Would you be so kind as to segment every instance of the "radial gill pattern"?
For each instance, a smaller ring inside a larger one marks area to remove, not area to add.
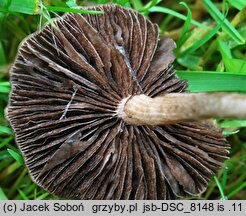
[[[16,135],[16,141],[22,152],[31,177],[36,183],[51,193],[60,197],[78,199],[168,199],[180,197],[200,195],[206,188],[209,180],[223,163],[226,158],[228,146],[225,139],[214,125],[208,122],[192,122],[163,126],[136,126],[127,124],[116,113],[117,108],[123,99],[132,95],[143,94],[153,97],[172,92],[184,92],[187,84],[176,76],[171,64],[174,59],[172,51],[176,44],[170,39],[166,38],[159,39],[157,25],[153,24],[142,15],[133,10],[113,5],[88,7],[88,9],[104,11],[99,15],[88,15],[68,13],[54,21],[54,26],[48,24],[40,31],[33,34],[23,41],[19,49],[18,55],[11,71],[11,79],[12,89],[8,111],[8,117]]]

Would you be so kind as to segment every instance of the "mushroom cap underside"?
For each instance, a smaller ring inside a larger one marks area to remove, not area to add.
[[[11,82],[12,88],[8,110],[8,117],[16,136],[16,141],[25,159],[26,164],[33,181],[51,193],[60,197],[78,199],[169,199],[200,195],[206,188],[209,180],[222,165],[228,152],[228,145],[220,130],[210,121],[190,122],[161,126],[136,126],[128,124],[115,113],[121,101],[132,95],[144,94],[150,97],[154,97],[173,92],[186,92],[187,83],[176,76],[171,64],[175,60],[172,51],[175,47],[175,43],[169,38],[159,38],[157,25],[150,22],[144,16],[133,10],[114,5],[85,7],[92,10],[102,10],[103,14],[97,15],[68,13],[54,21],[55,26],[48,24],[40,31],[33,34],[23,41],[19,48],[19,52],[11,71]]]

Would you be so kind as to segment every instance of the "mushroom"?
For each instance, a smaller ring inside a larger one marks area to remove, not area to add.
[[[16,135],[16,141],[23,155],[30,174],[34,182],[56,196],[77,199],[170,199],[201,195],[205,190],[210,179],[223,164],[227,157],[229,145],[218,127],[209,117],[246,117],[245,97],[238,94],[216,93],[203,93],[191,94],[186,90],[187,82],[179,79],[171,65],[175,58],[172,52],[176,45],[171,39],[158,36],[158,27],[136,11],[111,4],[84,8],[103,11],[101,15],[77,14],[68,13],[54,21],[55,26],[48,24],[41,30],[26,38],[19,47],[19,51],[11,71],[11,82],[12,88],[8,110],[8,118]]]

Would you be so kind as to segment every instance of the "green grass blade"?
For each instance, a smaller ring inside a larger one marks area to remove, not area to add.
[[[49,12],[47,8],[45,8],[47,7],[43,5],[41,6],[40,15],[40,28],[41,30],[41,26],[42,22],[41,21],[43,16],[49,23],[50,23],[52,27],[56,28],[56,25],[51,17]]]
[[[103,14],[103,12],[102,11],[86,10],[82,9],[70,8],[62,7],[48,6],[44,6],[46,7],[48,11],[59,12],[70,12],[75,13],[90,14]]]
[[[1,187],[0,188],[0,200],[8,200],[8,199]]]
[[[213,18],[218,24],[222,22],[223,22],[222,28],[233,40],[239,44],[243,44],[245,41],[241,34],[235,29],[235,28],[224,16],[210,0],[203,0],[203,3],[206,9]]]
[[[8,19],[5,21],[5,25],[12,33],[18,40],[22,40],[23,38],[27,36],[25,32],[24,33],[24,29],[19,26],[15,21],[14,23],[14,19]]]
[[[135,10],[139,11],[143,8],[143,4],[141,0],[130,0],[130,1],[132,5]]]
[[[9,11],[13,12],[17,12],[27,14],[34,15],[32,14],[37,14],[39,12],[39,8],[40,0],[12,0],[8,8]]]
[[[150,8],[154,6],[160,2],[160,0],[151,0],[146,4],[148,5],[144,6],[145,10],[147,8]]]
[[[184,56],[182,56],[177,58],[178,63],[183,66],[193,70],[197,70],[199,67],[200,59],[201,58],[195,55],[188,54]]]
[[[113,2],[117,4],[122,6],[131,8],[130,1],[128,0],[114,0]]]
[[[74,7],[76,7],[77,6],[76,1],[72,0],[67,0],[66,3],[67,6],[71,8]]]
[[[5,82],[0,82],[0,86],[5,86],[10,87],[10,83],[7,81],[3,81]]]
[[[246,92],[246,75],[241,74],[237,73],[232,73],[216,72],[194,71],[190,72],[186,71],[177,71],[178,76],[182,79],[188,80],[189,87],[187,88],[192,92],[205,92],[218,91],[239,92]]]
[[[222,134],[227,136],[231,135],[236,134],[241,130],[237,130],[235,131],[225,131],[221,132],[224,133]],[[223,186],[222,187],[223,189]]]
[[[228,47],[224,41],[219,40],[218,42],[218,46],[222,56],[225,66],[228,72],[229,71],[240,73],[242,73],[246,74],[246,61],[244,60],[232,58],[231,52],[229,47]]]
[[[12,131],[9,127],[1,126],[0,124],[0,135],[3,134],[7,134],[12,135]]]
[[[235,72],[242,73],[246,74],[246,61],[239,59],[231,58],[233,59],[228,59],[227,62],[226,66],[227,70],[227,71],[231,71]]]
[[[7,13],[9,12],[7,9],[3,8],[0,7],[0,13]],[[10,13],[12,13],[11,11]],[[4,14],[0,14],[2,15]]]
[[[171,15],[180,19],[185,20],[187,19],[187,17],[173,10],[160,6],[154,6],[149,9],[149,12],[159,12]],[[210,29],[210,27],[208,27],[208,26],[198,22],[192,19],[191,21],[191,25],[192,24],[199,27],[207,29]]]
[[[10,86],[9,82],[0,82],[0,93],[9,93],[10,91]]]
[[[5,65],[6,63],[6,57],[4,47],[2,42],[0,40],[0,65]]]
[[[226,166],[223,171],[221,183],[221,188],[222,186],[223,192],[225,190],[227,181],[228,173],[228,169]],[[235,133],[239,132],[239,130],[235,131],[231,131],[230,130],[231,134],[226,134],[228,135],[237,134]]]
[[[35,198],[37,199],[34,200],[43,200],[49,196],[51,194],[47,193],[43,193],[43,194]]]
[[[187,12],[187,17],[184,25],[181,32],[179,39],[177,43],[177,47],[179,48],[183,43],[185,41],[186,33],[188,32],[192,19],[192,15],[191,11],[185,2],[180,2],[180,4],[184,6],[185,8],[186,6]]]
[[[17,162],[15,162],[5,168],[0,174],[0,182],[1,180],[1,179],[5,178],[13,173],[22,166]]]
[[[2,150],[4,151],[0,151],[0,160],[2,160],[11,158],[12,159],[7,151],[8,150]],[[1,162],[0,165],[2,164]],[[1,165],[0,167],[2,168]]]
[[[11,187],[8,192],[8,196],[11,197],[15,194],[18,189],[23,182],[26,184],[28,183],[25,181],[25,177],[27,173],[27,169],[25,168],[20,172],[19,173],[19,174],[15,181],[14,182],[11,186]]]
[[[246,189],[246,182],[245,182],[242,184],[230,193],[229,193],[227,197],[229,198],[233,196],[239,192],[240,191],[244,189],[245,187]]]
[[[18,189],[18,191],[20,195],[23,200],[29,200],[29,199],[25,193],[20,189]]]
[[[108,2],[108,0],[96,0],[94,1],[98,4],[104,4]]]
[[[221,53],[223,59],[227,58],[225,57],[229,58],[232,58],[231,50],[230,49],[224,41],[220,40],[218,40],[218,46]]]
[[[7,0],[1,0],[0,3],[0,7],[4,8],[9,7],[7,6],[11,3]]]
[[[141,11],[147,11],[152,7],[156,5],[162,1],[163,0],[151,0],[139,11],[143,12]]]
[[[221,124],[220,122],[220,127],[225,128],[241,127],[246,127],[246,120],[237,120],[231,119],[233,120],[224,120]]]
[[[25,164],[24,163],[24,161],[22,155],[18,152],[15,151],[11,149],[7,149],[7,150],[12,157],[21,165]]]
[[[220,28],[221,28],[222,24],[222,23],[218,25],[212,30],[201,39],[197,41],[190,47],[181,54],[181,56],[185,56],[186,55],[194,52],[202,46],[207,42],[215,35],[216,35]]]
[[[244,0],[227,0],[230,4],[239,10],[243,10],[243,9],[246,5],[246,1]]]
[[[227,200],[227,198],[224,194],[224,192],[218,179],[215,175],[214,178],[220,192],[221,198],[223,200]]]
[[[10,92],[10,88],[5,86],[0,86],[0,93],[9,93]]]
[[[6,138],[1,140],[0,144],[0,148],[1,148],[10,143],[13,139],[13,137],[11,136]]]

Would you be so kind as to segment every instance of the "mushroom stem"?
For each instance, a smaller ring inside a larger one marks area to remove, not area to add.
[[[228,118],[246,118],[246,95],[227,93],[172,93],[161,96],[151,98],[143,94],[134,96],[120,104],[119,110],[118,115],[122,117],[124,120],[130,124],[137,125],[160,125],[180,123],[185,121],[198,120],[215,117]]]

